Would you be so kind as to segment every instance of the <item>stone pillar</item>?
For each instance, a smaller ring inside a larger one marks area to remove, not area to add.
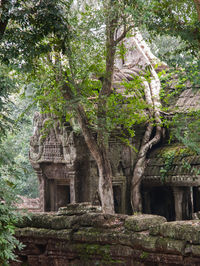
[[[70,203],[76,203],[76,192],[77,194],[76,187],[76,182],[75,178],[76,176],[74,171],[70,171],[72,172],[69,172],[70,184]]]
[[[184,192],[183,188],[179,187],[173,187],[174,200],[175,208],[175,213],[176,221],[184,219],[183,218],[182,204],[183,200],[183,192]]]
[[[190,192],[191,206],[191,211],[193,214],[194,210],[194,198],[193,191],[193,187],[190,187]]]
[[[31,164],[36,173],[39,183],[39,195],[40,205],[40,209],[41,211],[45,211],[45,182],[42,169],[41,168],[39,164],[37,163],[35,163],[31,162]]]
[[[43,177],[42,172],[43,171],[37,173],[37,174],[39,182],[39,193],[40,205],[40,209],[41,211],[45,211],[45,182],[46,182]]]
[[[192,187],[186,187],[184,188],[183,205],[183,219],[185,220],[192,219],[193,207],[193,192]]]

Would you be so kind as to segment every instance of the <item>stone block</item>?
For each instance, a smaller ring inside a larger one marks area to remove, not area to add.
[[[96,213],[101,213],[102,211],[102,210],[100,206],[92,206],[91,203],[85,202],[81,203],[75,203],[69,204],[65,207],[63,207],[59,208],[58,215],[68,215],[66,216],[75,215],[80,215],[82,214],[95,212]]]
[[[135,232],[139,232],[147,230],[151,227],[153,226],[157,226],[165,222],[166,222],[166,218],[161,216],[156,215],[140,214],[135,214],[135,215],[127,217],[127,218],[125,221],[125,226],[126,230]]]
[[[157,241],[156,242],[156,249],[160,251],[165,253],[182,254],[184,255],[185,253],[185,249],[186,241],[177,240],[168,238],[158,237]]]
[[[189,254],[191,254],[196,257],[200,257],[200,245],[195,245],[187,244],[186,248],[186,252]]]
[[[184,240],[190,243],[196,244],[200,244],[200,221],[196,220],[190,220],[188,221],[180,221],[170,222],[164,223],[160,225],[159,234],[165,237],[168,237],[173,239]]]
[[[131,246],[137,249],[141,249],[145,251],[156,251],[156,242],[158,238],[159,237],[151,236],[150,236],[148,232],[144,232],[140,233],[135,233],[131,234]]]

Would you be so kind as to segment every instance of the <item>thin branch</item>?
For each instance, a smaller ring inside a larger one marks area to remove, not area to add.
[[[124,30],[122,34],[114,41],[114,45],[116,45],[125,38],[127,33],[135,26],[131,25],[130,25],[127,29],[125,25],[124,28]]]

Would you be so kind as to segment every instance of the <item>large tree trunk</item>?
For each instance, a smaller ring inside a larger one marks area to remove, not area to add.
[[[157,62],[157,58],[153,56],[150,50],[142,38],[141,34],[139,32],[135,32],[134,39],[135,44],[137,48],[140,52],[144,58],[147,64],[150,68],[151,78],[148,82],[143,78],[143,83],[146,101],[151,107],[149,111],[151,118],[154,118],[154,122],[156,125],[156,132],[154,136],[152,136],[153,129],[154,127],[151,122],[148,123],[138,154],[137,162],[136,163],[133,174],[131,186],[131,201],[133,212],[142,212],[142,203],[140,187],[146,164],[146,157],[147,153],[151,148],[151,147],[159,142],[161,138],[162,134],[161,122],[160,115],[160,108],[161,104],[159,95],[161,86],[158,76],[154,68]]]
[[[112,85],[114,66],[114,59],[116,50],[115,33],[117,25],[118,16],[118,12],[113,8],[115,4],[112,0],[106,0],[104,4],[106,12],[108,12],[106,15],[106,69],[104,77],[102,77],[102,87],[98,97],[97,106],[98,111],[97,124],[97,138],[94,138],[87,116],[83,107],[80,103],[77,107],[75,107],[79,124],[81,128],[85,141],[89,149],[97,164],[98,169],[99,173],[99,191],[102,207],[103,212],[108,213],[114,213],[114,204],[112,182],[112,173],[111,166],[109,158],[108,149],[107,124],[106,110],[107,106],[107,98],[112,91]],[[72,92],[69,87],[65,85],[64,93],[64,97],[68,100],[73,98]],[[75,81],[72,80],[73,86],[77,88]],[[73,72],[73,68],[70,64],[72,74]],[[76,91],[80,92],[81,88]]]
[[[93,136],[92,132],[88,126],[88,120],[83,107],[80,104],[77,109],[78,120],[81,127],[84,138],[89,149],[97,164],[98,169],[99,173],[99,191],[102,207],[103,212],[113,214],[114,212],[113,188],[112,187],[112,172],[109,158],[107,149],[101,142],[101,147],[97,144],[97,140]]]
[[[131,183],[131,200],[132,208],[134,212],[142,212],[142,204],[140,188],[141,184],[142,177],[144,173],[147,153],[151,147],[160,141],[162,134],[161,122],[160,115],[160,108],[161,104],[159,95],[161,86],[160,81],[156,72],[154,66],[158,65],[162,69],[167,67],[167,65],[154,56],[147,45],[144,41],[141,34],[136,29],[132,33],[132,37],[128,38],[125,42],[125,46],[127,50],[125,57],[125,62],[120,63],[120,59],[116,62],[119,68],[117,68],[114,74],[114,78],[115,86],[120,88],[120,81],[127,81],[134,79],[133,77],[139,75],[142,81],[143,88],[144,90],[145,100],[149,107],[148,109],[149,121],[147,124],[140,148],[139,148],[137,160],[134,168],[133,175]],[[150,77],[144,78],[147,73],[147,68],[150,73]],[[154,135],[154,124],[156,128],[156,132]]]
[[[97,163],[99,172],[99,190],[100,198],[103,199],[102,204],[102,208],[105,213],[114,213],[114,201],[113,197],[112,178],[112,172],[110,162],[107,154],[102,154],[100,159]]]

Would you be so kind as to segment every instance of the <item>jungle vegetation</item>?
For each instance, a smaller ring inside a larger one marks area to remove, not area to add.
[[[112,0],[101,1],[97,0],[67,0],[2,0],[0,4],[0,180],[0,259],[5,265],[10,259],[14,259],[13,249],[20,244],[13,238],[14,230],[14,224],[19,218],[12,203],[16,201],[17,194],[37,197],[37,182],[28,160],[28,140],[31,133],[33,114],[35,110],[56,115],[59,119],[71,122],[72,117],[76,119],[79,128],[97,164],[99,172],[99,191],[104,212],[114,213],[112,182],[112,173],[108,155],[108,145],[109,135],[120,123],[127,132],[129,136],[134,137],[134,125],[146,122],[146,129],[142,145],[138,153],[138,161],[133,172],[132,189],[132,205],[133,211],[141,211],[140,185],[142,174],[145,164],[146,154],[150,148],[164,137],[163,133],[168,124],[163,117],[163,112],[167,112],[166,108],[170,98],[175,96],[186,88],[186,80],[190,81],[192,87],[199,89],[200,49],[200,0],[189,1],[125,0],[118,1]],[[130,37],[146,58],[149,67],[142,77],[134,76],[131,88],[126,81],[127,94],[137,90],[144,89],[144,95],[150,93],[152,97],[134,98],[127,100],[127,109],[113,117],[113,109],[121,100],[121,96],[115,93],[112,86],[115,58],[119,54],[122,60],[126,52],[122,44],[125,39]],[[195,119],[190,123],[184,124],[186,117],[175,116],[174,123],[176,137],[190,148],[199,147],[199,135],[195,133],[199,130],[199,112],[194,112]],[[156,74],[155,69],[156,65],[152,59],[151,52],[168,65],[168,71]],[[169,82],[175,75],[178,81],[176,86],[171,88]],[[140,115],[143,109],[148,109],[148,118]],[[145,46],[144,41],[148,44],[149,50]],[[93,137],[94,130],[97,138]],[[199,148],[194,151],[199,153]]]

